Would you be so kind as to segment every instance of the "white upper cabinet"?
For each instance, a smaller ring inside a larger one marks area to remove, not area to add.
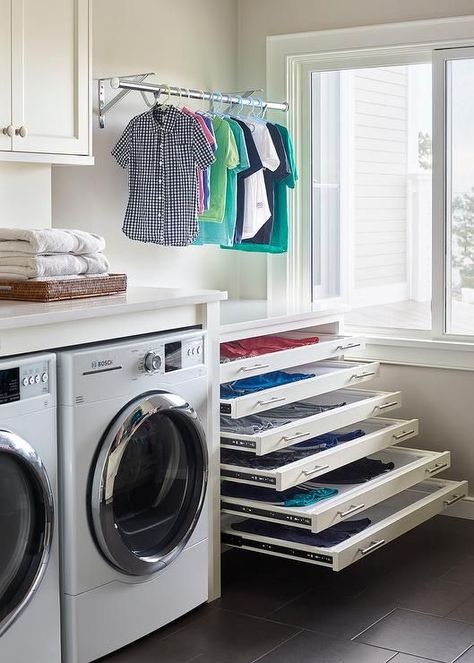
[[[1,18],[0,23],[0,150],[6,150],[11,149],[11,138],[9,135],[13,130],[11,123],[11,21],[11,0],[0,0],[0,14]]]
[[[0,108],[2,125],[10,126],[11,140],[7,135],[0,143],[0,149],[8,152],[0,153],[0,159],[22,159],[22,153],[25,161],[46,160],[51,155],[50,162],[75,162],[67,156],[88,156],[90,151],[90,59],[89,0],[0,0],[3,16],[10,14],[10,35],[8,31],[7,20],[0,23],[0,49],[3,57],[3,42],[11,40],[11,58],[0,58],[0,80],[4,83],[8,78],[11,83],[11,99],[9,116],[2,94]]]

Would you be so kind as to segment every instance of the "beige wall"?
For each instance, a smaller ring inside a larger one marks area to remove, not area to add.
[[[101,0],[93,3],[93,77],[121,75],[155,71],[160,82],[205,89],[227,90],[235,88],[237,65],[236,23],[237,9],[235,0],[180,0],[174,3],[163,0],[142,0],[136,3],[125,0]],[[110,151],[130,118],[147,109],[139,93],[133,92],[107,115],[105,130],[98,129],[94,116],[94,152],[96,163],[94,167],[53,168],[53,222],[56,227],[78,227],[103,234],[107,242],[107,252],[114,270],[127,272],[132,283],[146,285],[205,287],[233,290],[235,279],[235,255],[215,247],[194,247],[176,249],[131,241],[122,234],[121,228],[127,196],[127,175],[110,156]]]
[[[42,164],[0,163],[0,224],[5,227],[17,227],[26,228],[49,227],[51,223],[51,166]]]

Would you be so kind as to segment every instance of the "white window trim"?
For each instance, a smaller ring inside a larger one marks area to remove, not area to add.
[[[289,250],[287,254],[268,257],[268,299],[285,303],[289,311],[325,310],[337,306],[344,307],[342,301],[333,300],[311,305],[311,210],[309,205],[311,180],[311,158],[310,139],[311,113],[309,75],[312,70],[330,70],[334,68],[358,68],[362,65],[397,64],[432,61],[434,49],[468,47],[474,45],[474,15],[453,18],[390,24],[267,37],[267,85],[269,97],[288,99],[290,109],[286,122],[296,145],[296,163],[300,179],[294,193],[290,194],[290,219],[298,219],[298,223],[290,224]],[[474,369],[474,353],[471,367],[467,352],[474,351],[474,338],[442,335],[444,310],[434,306],[433,315],[433,333],[409,332],[409,338],[400,338],[402,331],[396,330],[371,330],[370,349],[378,346],[398,363],[444,366],[454,368]],[[439,192],[434,201],[433,220],[433,291],[439,301],[440,290],[444,288],[443,275],[445,267],[444,246],[444,172],[433,171],[433,188]],[[439,108],[434,118],[434,137],[437,123],[445,121],[445,108]],[[433,94],[437,94],[441,81],[435,79]],[[445,149],[439,144],[434,146],[434,150]]]

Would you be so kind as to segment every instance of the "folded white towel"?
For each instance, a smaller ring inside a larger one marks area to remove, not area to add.
[[[110,271],[110,266],[105,256],[99,252],[95,254],[78,256],[66,254],[40,256],[4,257],[0,258],[0,279],[15,279],[22,280],[43,277],[50,277],[76,275],[104,274]]]
[[[105,249],[105,241],[101,236],[76,229],[28,229],[0,228],[0,252],[20,253],[29,255],[34,254],[48,254],[65,253],[77,255],[94,254]]]

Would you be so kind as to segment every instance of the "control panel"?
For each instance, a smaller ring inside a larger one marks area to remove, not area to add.
[[[174,340],[150,347],[140,360],[139,365],[140,371],[149,374],[164,374],[204,364],[204,342],[202,336],[195,336],[191,338],[180,340]]]
[[[21,365],[0,369],[0,405],[16,401],[24,400],[49,393],[49,383],[50,377],[48,360],[39,360],[28,363],[22,363]]]

